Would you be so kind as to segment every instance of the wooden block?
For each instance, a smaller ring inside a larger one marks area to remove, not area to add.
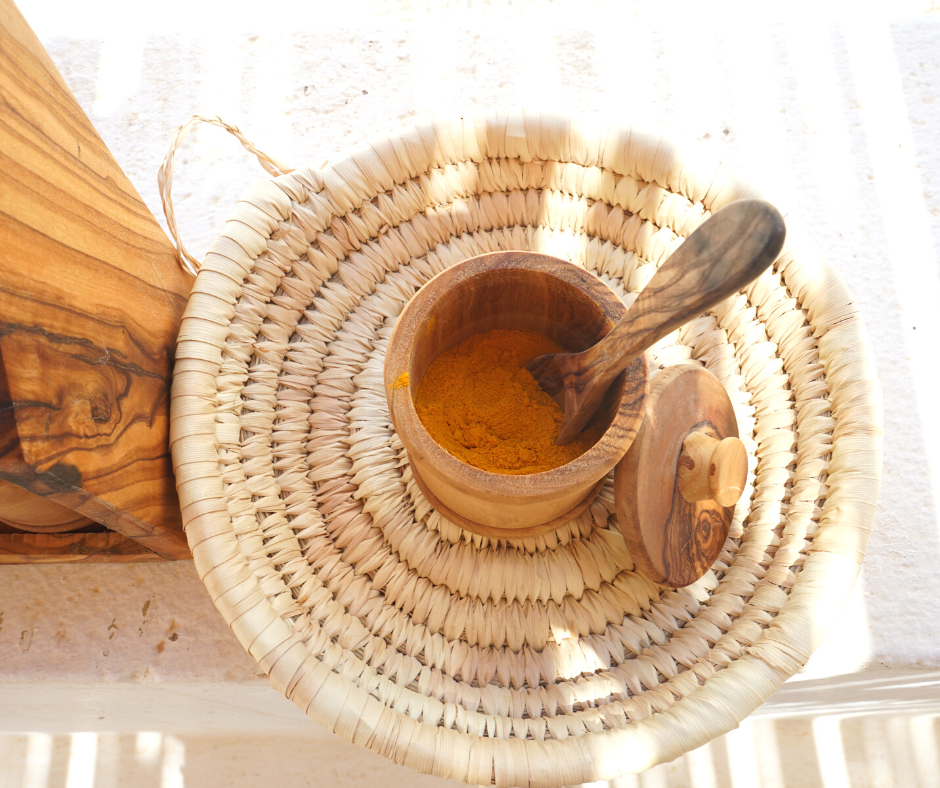
[[[128,537],[165,558],[188,558],[168,449],[169,393],[176,334],[193,280],[179,268],[171,244],[79,106],[38,40],[10,0],[0,0],[0,164],[0,240],[5,256],[0,271],[0,478],[48,497]],[[134,552],[122,547],[123,561]]]

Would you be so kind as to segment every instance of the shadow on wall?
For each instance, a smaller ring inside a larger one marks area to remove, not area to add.
[[[414,773],[338,739],[327,760],[300,735],[207,737],[144,732],[129,734],[85,733],[58,735],[41,733],[0,735],[0,783],[6,788],[186,788],[269,788],[272,784],[282,788],[358,788],[380,784],[387,788],[442,788],[456,783]],[[940,724],[937,715],[834,717],[830,716],[747,720],[740,728],[673,762],[644,772],[594,786],[604,788],[940,788]]]
[[[940,556],[940,411],[936,409],[934,331],[940,331],[940,172],[935,134],[940,125],[940,53],[934,45],[940,36],[940,17],[934,15],[888,25],[856,21],[833,28],[829,49],[841,77],[838,97],[849,155],[855,160],[854,177],[828,183],[833,205],[840,203],[863,224],[867,259],[841,260],[841,271],[853,293],[866,293],[860,301],[874,349],[885,400],[885,462],[879,510],[866,563],[864,606],[871,638],[871,661],[899,664],[928,664],[940,645],[936,634],[922,634],[923,621],[935,621],[940,613],[939,600],[917,596],[915,617],[907,594],[890,593],[888,584],[899,584],[911,594],[935,584],[937,560]],[[876,289],[864,281],[881,268],[886,280]]]

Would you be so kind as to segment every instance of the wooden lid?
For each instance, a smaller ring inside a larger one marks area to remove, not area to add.
[[[746,480],[746,454],[740,441],[732,404],[722,384],[714,375],[698,365],[686,364],[668,368],[652,379],[644,418],[634,443],[616,468],[614,485],[616,510],[620,528],[639,572],[657,584],[678,589],[699,579],[717,559],[728,535],[734,507]],[[688,478],[700,456],[707,460],[699,463],[700,483]],[[711,495],[730,505],[725,506],[709,498],[694,500],[698,486],[702,496]],[[680,483],[680,456],[684,476]]]

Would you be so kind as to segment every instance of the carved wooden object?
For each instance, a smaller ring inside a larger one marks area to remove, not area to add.
[[[645,416],[635,441],[616,469],[614,486],[619,527],[639,572],[655,583],[673,588],[687,586],[703,575],[719,556],[729,531],[734,505],[745,484],[747,467],[730,398],[717,378],[705,369],[690,363],[665,369],[651,380]],[[692,496],[702,495],[702,475],[706,494],[709,490],[711,445],[724,445],[727,456],[716,458],[724,468],[720,480],[714,483],[724,505],[708,496],[689,502],[680,490],[680,470]],[[689,469],[690,450],[710,461]]]
[[[130,545],[107,533],[108,540],[45,535],[43,541],[17,534],[0,534],[0,555],[27,556],[30,544],[38,548],[38,560],[53,560],[58,538],[64,560],[99,559],[111,548],[120,561],[154,552],[162,558],[188,558],[168,449],[168,395],[176,334],[192,281],[177,265],[172,246],[75,100],[43,48],[10,0],[0,0],[0,248],[4,249],[0,277],[0,478],[85,516],[135,543]]]
[[[396,323],[386,352],[385,383],[392,421],[424,488],[465,528],[484,535],[530,536],[558,526],[558,521],[594,498],[596,485],[612,470],[633,440],[643,414],[648,374],[647,358],[642,354],[614,383],[595,416],[608,426],[599,441],[584,454],[564,466],[537,474],[511,475],[487,472],[458,460],[435,442],[420,421],[412,400],[428,367],[439,354],[474,335],[496,329],[527,330],[547,336],[566,349],[578,350],[591,346],[616,324],[626,310],[615,294],[594,275],[568,262],[531,252],[497,252],[469,259],[444,271],[424,285],[406,307]],[[394,385],[407,372],[408,386]]]
[[[786,238],[783,218],[771,204],[756,200],[740,200],[717,212],[693,232],[659,269],[618,324],[597,344],[579,353],[550,354],[533,359],[527,366],[544,390],[557,401],[564,411],[564,419],[556,444],[563,445],[575,439],[585,427],[613,381],[633,360],[666,335],[711,307],[742,289],[774,262]]]
[[[740,497],[746,483],[747,469],[747,454],[743,443],[737,437],[727,437],[722,440],[715,439],[704,430],[689,432],[683,444],[683,450],[677,463],[677,473],[679,490],[685,500],[691,503],[703,500],[713,500],[722,506],[733,506]]]

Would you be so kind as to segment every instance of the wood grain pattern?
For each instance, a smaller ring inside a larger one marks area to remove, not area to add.
[[[90,563],[123,563],[161,561],[165,559],[134,540],[114,532],[45,535],[47,534],[0,534],[0,564],[61,563],[85,562]]]
[[[527,366],[544,390],[557,401],[564,411],[564,420],[556,444],[561,445],[571,442],[580,434],[598,407],[613,380],[638,356],[666,335],[719,302],[742,289],[773,263],[783,246],[785,235],[784,219],[772,205],[759,200],[743,200],[732,203],[716,213],[695,230],[658,270],[622,319],[600,342],[580,353],[552,354],[533,359]]]
[[[710,499],[688,502],[680,492],[677,467],[687,436],[694,431],[706,434],[717,441],[738,436],[737,424],[729,397],[716,377],[698,365],[684,364],[662,370],[651,382],[646,414],[636,439],[616,469],[614,485],[616,510],[620,529],[638,570],[651,581],[663,586],[676,588],[688,585],[703,575],[718,557],[727,537],[733,514],[733,507],[721,505]]]
[[[397,431],[425,485],[448,510],[465,519],[468,530],[498,529],[504,532],[539,527],[566,514],[583,501],[594,486],[612,470],[634,438],[643,413],[648,381],[648,364],[643,355],[615,381],[596,416],[608,427],[598,442],[584,454],[559,468],[537,474],[515,475],[491,473],[463,463],[436,443],[423,426],[414,407],[414,398],[427,367],[442,352],[476,334],[496,329],[528,330],[547,336],[566,349],[577,350],[589,347],[614,326],[625,310],[621,300],[595,276],[568,262],[530,252],[498,252],[472,258],[447,269],[424,285],[398,318],[387,348],[384,375],[391,417]],[[408,373],[408,387],[394,386],[402,373]]]
[[[693,431],[686,436],[677,465],[678,486],[683,498],[689,502],[711,499],[723,506],[734,506],[743,491],[747,475],[747,454],[743,443],[736,437],[726,437],[720,441],[704,431]]]
[[[36,495],[17,485],[0,480],[0,522],[10,526],[17,530],[38,533],[62,533],[79,530],[94,523],[90,519],[52,500]]]
[[[171,559],[190,557],[182,529],[168,447],[168,396],[176,334],[192,281],[179,269],[172,246],[98,135],[19,12],[9,0],[0,0],[0,180],[0,244],[4,250],[0,281],[0,477],[79,512]]]
[[[474,533],[496,539],[515,539],[536,537],[567,524],[582,514],[591,504],[597,496],[606,481],[606,477],[599,480],[583,499],[570,510],[555,518],[541,524],[527,527],[510,528],[490,527],[464,516],[452,510],[435,496],[433,492],[426,484],[414,466],[410,469],[416,484],[430,504],[442,515],[453,523]]]

